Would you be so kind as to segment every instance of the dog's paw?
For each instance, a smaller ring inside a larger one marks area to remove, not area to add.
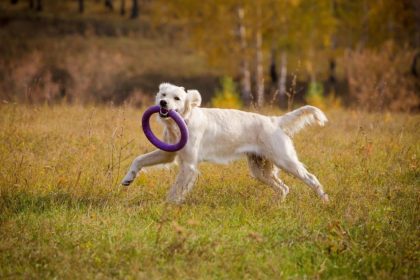
[[[135,176],[134,172],[128,172],[127,174],[121,182],[121,185],[125,186],[129,186],[134,180]]]
[[[330,202],[328,194],[324,193],[322,197],[321,198],[323,202],[323,203],[328,204]]]
[[[121,182],[121,185],[125,186],[129,186],[133,181],[133,180],[130,181],[124,180]]]
[[[283,202],[285,201],[288,194],[289,194],[289,190],[288,188],[283,190],[282,189],[281,197],[281,201]]]

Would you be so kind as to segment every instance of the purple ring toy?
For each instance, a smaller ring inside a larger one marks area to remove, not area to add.
[[[185,122],[181,116],[176,112],[172,110],[167,110],[157,105],[154,106],[150,107],[144,112],[142,119],[142,128],[145,135],[152,144],[158,148],[165,151],[170,152],[174,152],[179,150],[183,148],[186,144],[188,140],[188,129]],[[158,112],[162,114],[167,115],[173,119],[176,123],[180,129],[181,137],[178,143],[174,144],[170,144],[163,142],[154,135],[150,127],[150,119],[151,115]]]

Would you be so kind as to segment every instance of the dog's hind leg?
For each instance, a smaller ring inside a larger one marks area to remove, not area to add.
[[[184,201],[186,196],[192,189],[198,176],[198,172],[195,165],[190,164],[182,163],[180,167],[180,170],[174,183],[171,187],[167,195],[167,202],[178,204],[180,204]]]
[[[299,161],[293,144],[289,138],[283,138],[284,141],[275,143],[277,142],[273,141],[267,144],[269,153],[266,153],[267,157],[278,167],[287,172],[300,179],[307,185],[315,191],[318,195],[324,202],[328,202],[329,199],[323,188],[323,187],[315,176],[307,171],[304,165]],[[281,140],[281,137],[276,138]]]
[[[140,169],[144,167],[172,162],[175,159],[176,153],[171,153],[160,150],[155,150],[155,151],[139,156],[133,161],[131,165],[129,170],[124,178],[121,183],[122,185],[126,186],[130,185],[135,178]]]
[[[264,183],[270,186],[278,193],[282,196],[282,199],[286,199],[285,198],[289,192],[289,188],[277,175],[278,170],[272,162],[265,158],[254,154],[247,155],[248,163],[252,176]]]
[[[324,191],[323,187],[316,177],[316,176],[308,172],[302,163],[296,159],[289,159],[285,160],[283,159],[278,163],[280,168],[300,179],[307,185],[315,191],[318,195],[324,202],[328,202],[329,200],[328,194]]]

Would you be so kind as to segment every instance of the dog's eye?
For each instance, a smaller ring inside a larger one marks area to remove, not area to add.
[[[164,93],[160,94],[163,96],[161,97],[166,97],[166,94]]]
[[[174,99],[178,101],[180,100],[180,99],[177,95]]]

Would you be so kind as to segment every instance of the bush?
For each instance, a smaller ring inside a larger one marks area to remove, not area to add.
[[[321,108],[324,107],[324,89],[322,84],[318,82],[310,82],[308,86],[308,89],[306,94],[305,97],[306,102],[311,105]]]
[[[212,98],[211,103],[213,107],[224,108],[231,108],[238,109],[242,107],[242,103],[238,93],[237,93],[235,84],[231,77],[223,77],[221,80],[221,89],[217,91],[216,92],[214,97]]]
[[[321,109],[341,108],[342,107],[342,103],[340,98],[336,97],[334,93],[331,93],[326,96],[324,96],[324,88],[322,84],[318,82],[311,82],[308,87],[308,90],[305,96],[305,98],[306,102],[310,105],[315,106]]]
[[[348,52],[345,57],[345,62],[348,78],[350,94],[357,107],[371,111],[387,110],[394,111],[411,111],[419,108],[420,102],[419,96],[416,93],[416,89],[419,85],[415,78],[409,71],[415,52],[407,48],[398,49],[393,42],[388,42],[379,50],[368,50],[366,49]]]

